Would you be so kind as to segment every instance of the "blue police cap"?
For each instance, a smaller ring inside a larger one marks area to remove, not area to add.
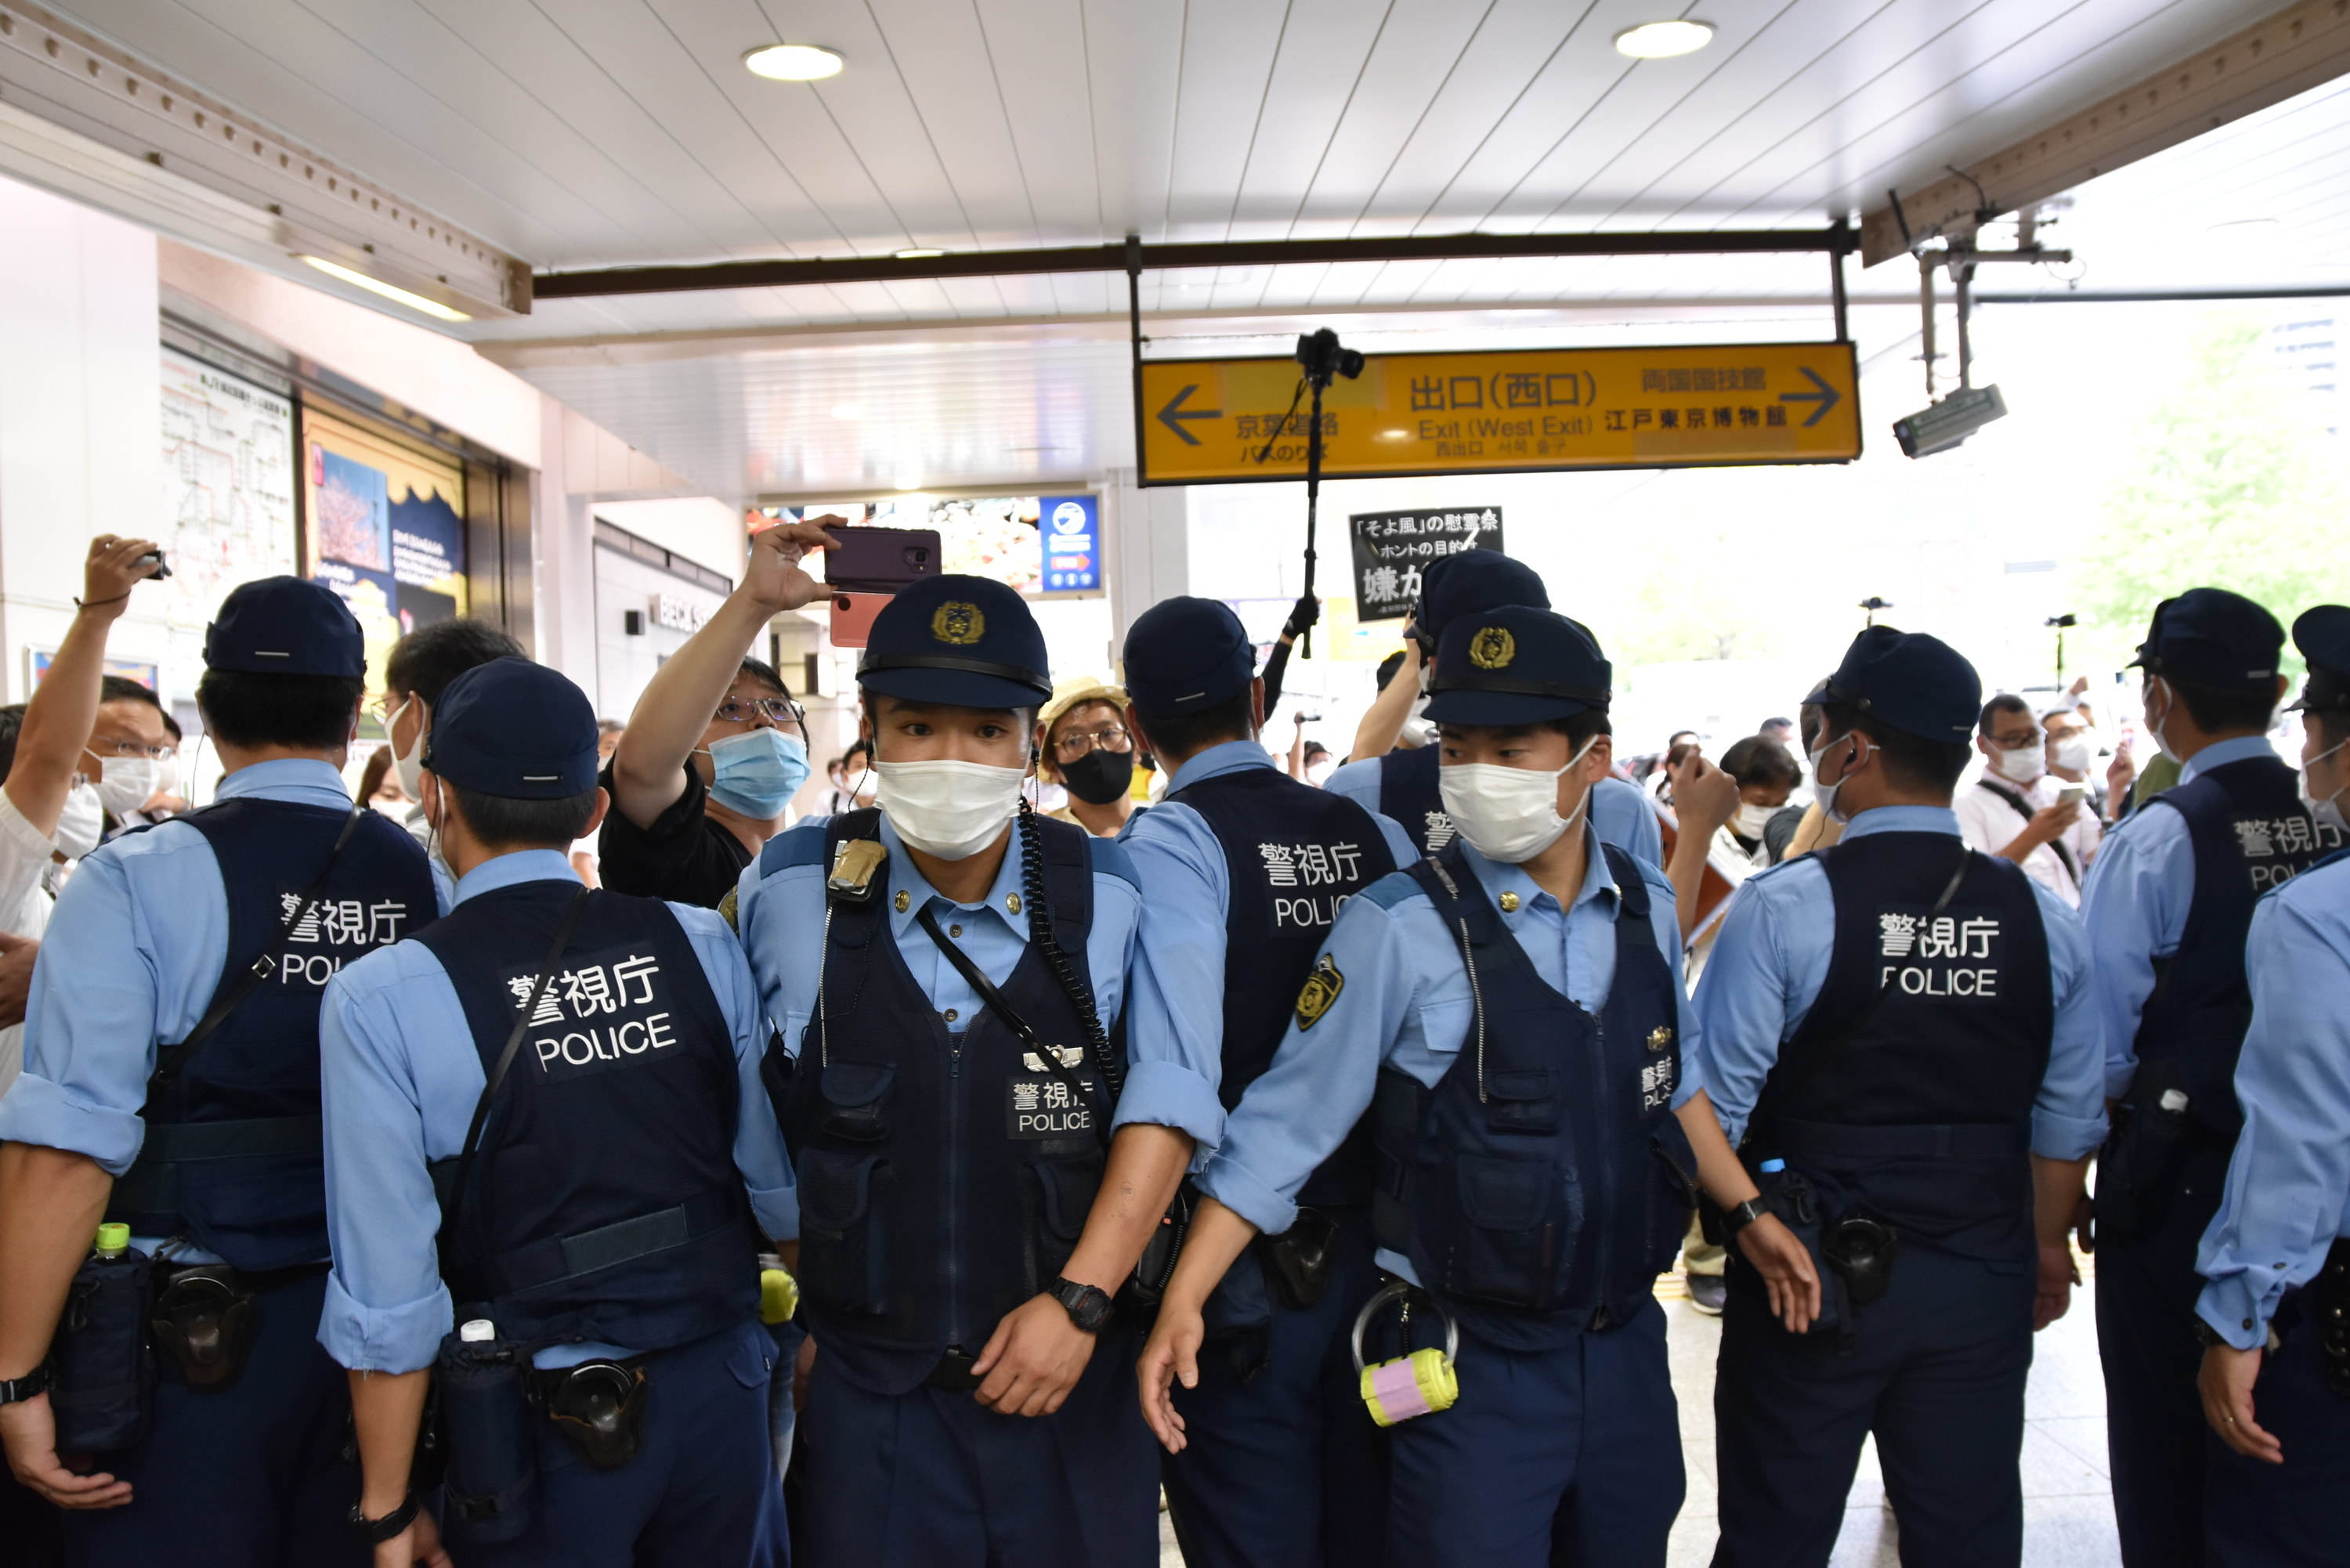
[[[1125,686],[1135,706],[1146,715],[1180,715],[1195,712],[1226,701],[1247,689],[1255,673],[1254,649],[1236,614],[1220,600],[1178,596],[1155,604],[1132,624],[1124,645]]]
[[[2245,597],[2221,588],[2199,587],[2161,602],[2155,610],[2147,636],[2131,663],[2174,682],[2249,692],[2263,691],[2273,685],[2284,639],[2283,628],[2269,611]]]
[[[1522,605],[1547,610],[1551,602],[1540,576],[1523,564],[1494,550],[1471,549],[1440,558],[1424,570],[1413,622],[1421,634],[1440,642],[1445,627],[1455,618],[1508,605]]]
[[[206,667],[217,670],[358,678],[365,676],[365,654],[361,627],[342,599],[326,586],[286,575],[242,583],[228,594],[207,628],[203,651]]]
[[[1486,726],[1519,725],[1570,717],[1594,708],[1605,709],[1611,699],[1612,667],[1586,627],[1546,609],[1523,606],[1505,606],[1457,617],[1448,624],[1440,639],[1426,717],[1436,723]]]
[[[423,766],[447,782],[493,796],[519,799],[560,799],[582,795],[596,786],[598,768],[597,720],[592,705],[577,686],[554,669],[510,655],[468,670],[451,681],[434,708],[421,758]]]
[[[921,580],[899,594],[875,617],[857,677],[864,690],[912,701],[993,710],[1036,708],[1050,698],[1049,659],[1044,637],[1025,602],[1005,584],[971,576],[947,575]]]
[[[1836,705],[1854,709],[1895,730],[1930,741],[1965,742],[1974,735],[1981,711],[1982,689],[1975,668],[1953,648],[1930,635],[1905,633],[1882,624],[1864,629],[1850,645],[1840,666],[1804,700],[1806,704]]]
[[[2321,710],[2350,713],[2350,607],[2324,604],[2303,612],[2293,625],[2293,639],[2308,665],[2307,679],[2301,700],[2292,706],[2303,711]]]

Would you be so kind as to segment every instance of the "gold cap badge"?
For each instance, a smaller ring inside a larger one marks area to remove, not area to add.
[[[983,636],[985,626],[983,614],[976,605],[964,601],[946,601],[938,606],[931,618],[931,628],[933,637],[941,642],[954,646],[970,646],[978,643]]]
[[[1513,636],[1506,628],[1489,626],[1480,629],[1471,640],[1469,654],[1471,663],[1482,669],[1494,670],[1507,667],[1514,659],[1515,644]]]

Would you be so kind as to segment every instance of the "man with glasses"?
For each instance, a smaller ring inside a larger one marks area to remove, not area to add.
[[[642,693],[602,778],[615,807],[605,819],[598,844],[600,884],[613,891],[715,909],[766,841],[783,829],[787,806],[809,774],[809,753],[804,717],[775,669],[749,654],[774,616],[809,602],[823,591],[797,565],[805,551],[832,547],[821,519],[769,528],[754,536],[742,583],[702,628],[662,664]]]
[[[2003,692],[1988,701],[1980,713],[1975,745],[1987,765],[1972,788],[1960,792],[1953,802],[1962,838],[1974,849],[2012,860],[2069,908],[2079,908],[2082,886],[2101,836],[2095,818],[2084,805],[2085,786],[2068,786],[2051,774],[2046,756],[2054,744],[2022,698]]]
[[[1127,692],[1091,677],[1076,677],[1062,682],[1039,716],[1042,742],[1039,772],[1047,782],[1061,784],[1070,795],[1066,805],[1047,815],[1080,826],[1096,837],[1117,838],[1137,809],[1130,790],[1136,758],[1135,743],[1124,719]]]
[[[480,619],[458,618],[425,625],[401,638],[392,646],[385,665],[385,690],[373,712],[384,728],[402,793],[411,802],[421,803],[421,751],[432,711],[447,686],[463,672],[504,657],[526,657],[518,643],[504,630]],[[454,879],[420,803],[405,814],[403,824],[428,851],[436,888],[444,905],[453,898]]]
[[[105,837],[147,822],[140,810],[158,794],[175,786],[178,781],[178,752],[157,695],[151,688],[126,678],[109,675],[102,679],[97,716],[78,766],[81,777],[92,787],[105,816]]]

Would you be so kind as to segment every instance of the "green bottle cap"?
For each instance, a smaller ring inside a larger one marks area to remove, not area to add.
[[[120,1252],[127,1250],[131,1237],[128,1223],[109,1222],[99,1225],[97,1233],[96,1247],[101,1252]]]

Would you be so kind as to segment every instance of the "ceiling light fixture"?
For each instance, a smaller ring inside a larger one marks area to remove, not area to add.
[[[846,62],[837,51],[817,46],[799,44],[776,44],[751,49],[743,57],[743,64],[754,74],[775,80],[808,81],[830,78],[840,73]]]
[[[858,420],[861,414],[861,408],[854,402],[843,401],[833,404],[828,411],[833,419],[846,421]]]
[[[471,316],[437,301],[387,283],[339,264],[312,254],[300,254],[299,259],[315,268],[338,279],[441,320],[451,322],[464,322],[473,319]]]
[[[1667,58],[1690,54],[1704,47],[1712,38],[1715,29],[1711,24],[1684,19],[1648,22],[1616,34],[1613,44],[1619,53],[1636,59]]]
[[[894,253],[895,259],[906,260],[931,259],[943,256],[947,254],[943,249],[934,248],[910,248],[898,251]]]

